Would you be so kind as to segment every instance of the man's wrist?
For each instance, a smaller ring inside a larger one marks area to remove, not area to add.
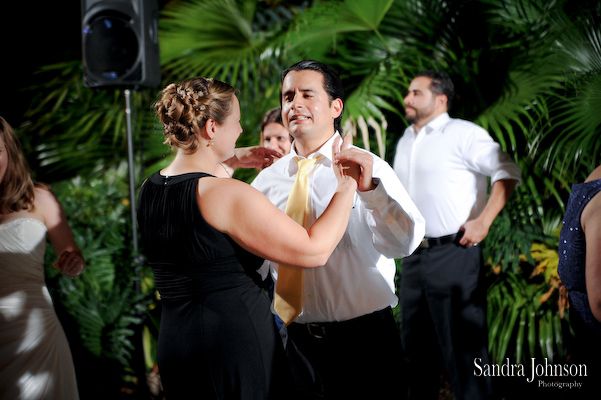
[[[370,190],[375,190],[376,188],[380,183],[380,179],[378,178],[372,177],[372,189]]]

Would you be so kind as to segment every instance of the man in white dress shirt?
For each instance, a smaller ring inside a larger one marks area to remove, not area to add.
[[[426,221],[426,238],[415,253],[403,260],[401,282],[402,339],[407,364],[410,399],[438,399],[441,357],[448,374],[453,391],[457,399],[476,399],[489,398],[492,393],[490,378],[474,376],[474,364],[478,358],[480,365],[489,363],[487,351],[486,290],[482,280],[485,273],[481,250],[478,244],[484,240],[493,221],[505,205],[521,176],[519,168],[484,129],[470,122],[449,117],[448,110],[454,95],[453,83],[444,72],[422,71],[411,82],[405,101],[406,120],[411,124],[398,142],[394,162],[394,169]],[[488,177],[493,185],[487,201]]]
[[[287,327],[289,336],[312,364],[323,380],[326,399],[384,398],[397,388],[402,380],[400,366],[401,348],[399,332],[391,311],[398,301],[394,288],[395,259],[407,256],[415,250],[424,236],[424,220],[388,163],[371,153],[356,147],[352,147],[339,153],[342,158],[361,166],[361,173],[347,231],[325,266],[304,271],[303,312]],[[251,185],[266,195],[275,205],[284,210],[298,169],[295,159],[320,157],[309,177],[309,206],[308,227],[325,210],[336,188],[336,180],[332,167],[332,142],[341,133],[340,125],[343,109],[343,90],[339,77],[325,64],[315,61],[301,61],[283,72],[281,94],[283,123],[294,138],[291,152],[260,173]],[[270,269],[277,287],[277,266],[272,263]]]

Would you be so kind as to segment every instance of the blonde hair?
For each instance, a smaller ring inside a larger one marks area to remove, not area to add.
[[[15,132],[8,122],[2,117],[0,117],[0,138],[4,144],[8,161],[7,169],[0,183],[0,214],[7,214],[23,210],[33,211],[34,207],[34,183],[30,175],[30,169],[22,151],[21,145]]]
[[[232,96],[236,94],[236,89],[228,84],[212,78],[195,77],[185,80],[178,84],[172,83],[163,89],[161,99],[155,104],[156,112],[164,127],[165,142],[174,147],[183,149],[187,154],[194,153],[198,146],[201,129],[205,126],[207,120],[212,119],[219,125],[223,124],[231,111],[232,103]]]

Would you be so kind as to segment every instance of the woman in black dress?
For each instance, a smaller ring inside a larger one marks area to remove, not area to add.
[[[601,373],[601,166],[598,166],[583,183],[573,184],[563,220],[558,250],[559,256],[558,272],[564,286],[568,290],[570,324],[574,331],[575,339],[570,360],[576,365],[583,364],[587,366],[587,376],[579,376],[578,381],[582,382],[582,392],[590,393],[592,391],[595,395],[581,398],[592,398],[598,395],[598,380]]]
[[[156,105],[157,114],[163,123],[165,140],[176,150],[176,157],[168,167],[152,175],[142,186],[139,199],[138,218],[144,251],[152,268],[162,303],[162,313],[158,347],[158,365],[167,399],[290,399],[294,396],[284,352],[270,308],[270,301],[261,288],[258,271],[263,258],[304,268],[318,267],[325,263],[345,231],[356,187],[356,181],[344,173],[340,162],[334,169],[338,179],[338,189],[325,213],[307,230],[295,222],[252,187],[238,180],[224,178],[224,162],[235,165],[243,157],[235,152],[235,143],[241,132],[239,103],[232,86],[211,78],[194,78],[166,87]],[[262,152],[246,153],[245,161],[257,157],[263,162]],[[344,142],[341,148],[345,149],[349,142]]]

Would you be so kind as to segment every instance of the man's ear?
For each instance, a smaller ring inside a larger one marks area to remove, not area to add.
[[[448,109],[448,99],[447,95],[443,94],[440,94],[436,96],[436,101],[438,105],[444,109]]]
[[[332,111],[332,115],[333,119],[334,119],[338,118],[341,114],[344,106],[342,100],[339,98],[337,98],[332,101],[331,105]]]

